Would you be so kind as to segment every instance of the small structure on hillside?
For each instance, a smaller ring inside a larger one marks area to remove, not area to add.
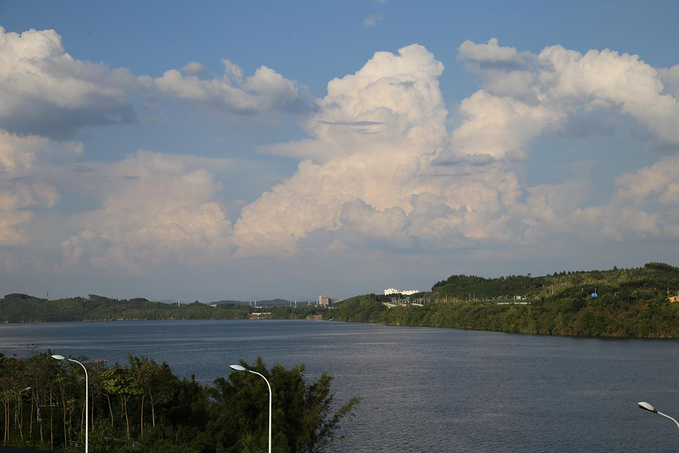
[[[400,294],[406,296],[420,293],[422,291],[418,290],[400,290],[393,288],[389,288],[384,290],[384,295]]]
[[[340,302],[344,299],[333,298],[329,298],[331,297],[321,295],[318,299],[318,306],[320,306],[326,308],[331,308],[335,303]]]

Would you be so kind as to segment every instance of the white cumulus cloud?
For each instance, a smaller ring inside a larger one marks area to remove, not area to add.
[[[100,182],[100,190],[103,197],[101,208],[80,214],[75,217],[82,230],[63,242],[65,264],[71,267],[80,263],[108,268],[119,268],[142,274],[148,267],[166,262],[181,262],[186,264],[213,261],[228,252],[228,239],[233,229],[224,209],[214,198],[220,187],[206,167],[218,164],[217,159],[208,162],[201,159],[167,155],[159,153],[141,151],[134,156],[114,164],[90,164],[92,174],[88,177]]]
[[[556,234],[595,235],[602,233],[619,240],[623,231],[640,236],[670,234],[676,217],[673,210],[648,210],[645,205],[673,201],[677,191],[671,183],[671,161],[659,165],[617,180],[618,193],[604,206],[581,208],[592,196],[593,181],[580,178],[528,186],[513,170],[516,160],[531,160],[530,146],[542,136],[564,137],[581,116],[595,110],[630,116],[664,142],[677,142],[678,100],[666,91],[660,77],[672,78],[674,73],[657,71],[637,57],[608,50],[580,53],[557,46],[545,48],[539,55],[500,46],[495,38],[482,45],[467,41],[460,48],[460,57],[469,63],[469,69],[482,77],[483,87],[460,103],[459,121],[451,131],[446,128],[447,113],[437,81],[444,68],[424,47],[415,44],[399,50],[398,54],[379,52],[357,73],[330,81],[327,96],[317,102],[319,109],[305,124],[310,139],[266,147],[263,151],[302,159],[297,173],[243,209],[233,232],[239,255],[295,253],[307,247],[341,250],[373,244],[403,248],[452,248],[471,245],[534,244]],[[644,190],[645,185],[626,182],[631,178],[663,186]]]
[[[26,242],[30,239],[24,229],[34,217],[35,210],[52,209],[60,199],[60,193],[55,185],[43,179],[42,172],[64,157],[73,157],[82,154],[82,144],[78,142],[54,142],[46,138],[32,135],[19,136],[0,129],[0,245],[8,246]]]
[[[423,46],[413,45],[399,50],[398,54],[379,52],[358,72],[329,82],[327,96],[317,104],[322,108],[306,124],[306,129],[313,138],[267,149],[267,151],[305,158],[292,178],[278,185],[243,210],[235,228],[234,238],[239,247],[238,255],[297,252],[302,238],[314,237],[314,247],[318,247],[318,238],[325,232],[335,237],[327,239],[328,247],[339,247],[338,239],[347,247],[379,242],[378,237],[396,247],[410,247],[417,241],[458,239],[467,240],[508,235],[511,228],[507,223],[506,204],[518,196],[514,176],[496,172],[498,167],[483,168],[471,174],[457,169],[445,175],[432,164],[448,139],[445,124],[447,112],[437,82],[444,67]]]
[[[78,127],[107,124],[135,122],[135,115],[124,93],[117,85],[124,79],[129,79],[129,73],[124,70],[112,71],[104,65],[87,63],[73,59],[64,49],[59,35],[53,30],[36,31],[31,30],[20,33],[8,33],[0,26],[0,124],[0,128],[24,134],[29,133],[55,137],[67,137]]]
[[[538,83],[540,92],[551,102],[566,107],[570,104],[579,103],[586,109],[611,109],[630,116],[646,126],[662,140],[679,143],[679,131],[676,126],[679,115],[679,103],[674,96],[664,93],[664,87],[658,71],[641,60],[638,55],[622,54],[606,49],[601,51],[591,50],[584,54],[567,50],[561,46],[552,46],[544,49],[538,56],[540,66]]]
[[[168,70],[160,77],[141,76],[133,88],[146,95],[167,97],[174,100],[184,102],[194,107],[221,114],[244,115],[249,116],[257,114],[291,113],[300,114],[307,113],[314,108],[312,100],[296,83],[287,79],[269,67],[261,66],[249,77],[243,79],[242,69],[228,60],[222,60],[225,70],[224,77],[207,76],[203,66],[195,62],[187,64],[181,71],[174,69]]]
[[[328,81],[326,97],[312,100],[303,87],[264,64],[248,77],[237,64],[222,58],[223,74],[213,75],[198,61],[164,72],[161,77],[134,76],[128,71],[75,60],[64,50],[57,32],[32,30],[19,34],[0,31],[0,246],[11,247],[34,242],[29,232],[39,230],[35,218],[50,211],[61,246],[64,269],[91,266],[108,269],[123,269],[139,274],[167,263],[200,264],[256,255],[291,255],[309,251],[366,251],[391,249],[438,252],[460,248],[535,245],[557,234],[612,238],[647,237],[676,239],[679,235],[679,158],[673,155],[645,156],[651,163],[610,180],[612,196],[591,201],[595,184],[591,177],[563,177],[531,184],[520,168],[544,150],[532,147],[542,138],[569,139],[575,125],[584,123],[592,111],[605,117],[625,116],[671,151],[679,144],[678,68],[654,69],[639,57],[606,49],[582,53],[551,45],[537,54],[503,46],[494,38],[480,45],[467,40],[459,47],[459,57],[480,80],[481,88],[461,101],[451,120],[438,82],[445,68],[424,46],[413,44],[393,52],[378,52],[357,72]],[[144,151],[117,161],[62,164],[63,155],[72,160],[84,153],[80,142],[54,141],[84,126],[135,120],[128,98],[132,95],[179,102],[223,118],[286,115],[299,120],[308,138],[262,147],[260,151],[299,160],[295,173],[275,184],[253,201],[229,200],[215,172],[228,161]],[[89,197],[90,206],[64,215],[65,198]],[[224,205],[243,207],[233,226]],[[600,137],[616,135],[615,126]]]

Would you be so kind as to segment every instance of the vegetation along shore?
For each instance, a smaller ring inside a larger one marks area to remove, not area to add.
[[[85,417],[90,423],[88,441],[91,452],[201,453],[265,451],[268,443],[266,432],[267,412],[260,409],[266,406],[268,393],[265,381],[250,373],[232,372],[226,377],[217,378],[212,385],[202,385],[193,379],[181,378],[174,375],[167,363],[160,364],[144,356],[128,356],[128,363],[112,365],[103,360],[91,361],[79,357],[87,367],[91,389],[86,405],[83,381],[83,370],[75,363],[52,359],[48,352],[25,357],[6,357],[0,353],[0,397],[5,408],[0,417],[4,422],[2,446],[45,449],[50,451],[83,452]],[[326,371],[312,381],[306,378],[304,364],[287,369],[279,364],[268,370],[260,357],[252,364],[241,361],[241,366],[265,376],[277,393],[273,399],[273,419],[277,426],[274,440],[278,451],[295,452],[320,452],[342,437],[338,433],[342,419],[353,416],[353,410],[360,398],[352,398],[343,404],[336,404],[331,386],[333,378]]]
[[[153,302],[143,299],[118,300],[95,295],[55,300],[42,299],[23,294],[9,294],[0,300],[0,322],[94,321],[115,320],[214,319],[246,319],[254,316],[283,319],[306,319],[310,318],[354,322],[367,322],[394,325],[443,327],[534,334],[581,336],[654,338],[679,338],[679,268],[663,263],[648,263],[640,268],[563,272],[543,276],[517,275],[495,278],[461,275],[454,275],[433,285],[431,291],[405,297],[371,294],[357,296],[338,303],[330,309],[311,305],[293,307],[283,301],[261,302],[258,307],[231,301],[206,304],[197,302],[182,305]]]

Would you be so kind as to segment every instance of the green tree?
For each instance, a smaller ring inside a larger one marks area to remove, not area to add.
[[[260,357],[252,364],[241,361],[242,366],[260,373],[269,380],[273,393],[273,438],[274,450],[278,452],[322,452],[335,441],[341,438],[337,433],[342,420],[353,415],[352,411],[360,399],[353,398],[337,408],[334,400],[335,394],[331,390],[332,377],[326,372],[308,384],[304,378],[305,365],[295,366],[288,370],[277,364],[269,371]],[[218,411],[219,416],[216,424],[218,443],[223,446],[225,452],[262,451],[267,448],[268,436],[268,387],[261,377],[245,372],[232,372],[227,378],[216,379],[211,394],[215,404],[212,409]]]

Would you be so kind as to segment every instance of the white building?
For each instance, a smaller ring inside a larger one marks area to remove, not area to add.
[[[384,295],[389,295],[396,294],[407,295],[405,296],[416,294],[422,292],[419,290],[400,290],[393,288],[389,288],[384,290]]]

